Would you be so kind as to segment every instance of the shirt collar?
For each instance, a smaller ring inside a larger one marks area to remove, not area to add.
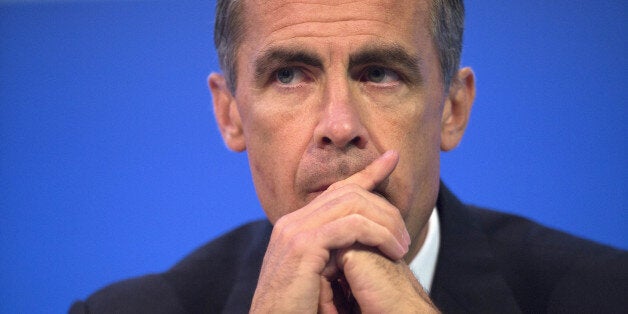
[[[431,288],[436,266],[438,254],[440,246],[440,224],[436,206],[432,212],[428,222],[428,231],[424,243],[415,258],[410,262],[409,266],[412,271],[423,287],[428,294]]]

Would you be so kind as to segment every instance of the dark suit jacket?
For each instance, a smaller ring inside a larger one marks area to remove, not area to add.
[[[465,205],[442,185],[437,202],[441,224],[441,245],[431,295],[434,302],[444,313],[473,312],[491,313],[544,312],[587,313],[628,312],[628,252],[604,246],[544,227],[523,218]],[[267,221],[258,221],[243,226],[201,247],[165,273],[149,275],[116,283],[97,292],[84,301],[75,302],[70,313],[244,313],[248,312],[272,227]]]

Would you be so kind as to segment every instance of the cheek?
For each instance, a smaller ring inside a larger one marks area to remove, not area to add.
[[[277,201],[286,198],[289,186],[290,170],[289,161],[285,159],[285,147],[273,143],[277,142],[278,134],[271,132],[267,125],[259,125],[258,127],[250,128],[246,135],[247,152],[253,181],[259,201],[271,222],[276,221],[282,214],[284,206],[280,206]]]
[[[438,174],[440,147],[440,130],[441,112],[439,103],[435,101],[430,104],[426,105],[426,109],[414,119],[411,125],[407,126],[408,133],[405,133],[405,139],[404,144],[409,156],[406,156],[407,161],[415,164],[415,169],[422,175],[433,174],[435,170]]]
[[[239,103],[245,104],[239,108],[241,115],[248,148],[250,146],[263,146],[255,149],[272,149],[275,151],[284,147],[296,148],[294,147],[304,140],[301,133],[307,130],[308,121],[305,120],[308,117],[306,104],[308,99],[304,93],[291,95],[282,95],[273,91],[269,88],[262,90],[252,89],[252,93],[244,97]]]
[[[278,110],[271,106],[266,106],[259,102],[249,102],[250,106],[241,110],[242,122],[251,172],[259,200],[269,219],[273,222],[283,215],[293,210],[299,206],[294,189],[294,178],[301,155],[309,139],[307,125],[302,121],[298,112],[286,110]]]
[[[378,140],[386,143],[383,147],[397,149],[400,154],[400,161],[393,174],[392,186],[393,192],[392,201],[401,211],[404,219],[410,219],[430,210],[434,204],[439,182],[440,132],[440,107],[437,100],[429,103],[412,103],[402,107],[407,109],[395,114],[396,119],[386,119],[386,130],[379,131],[386,139],[379,138]]]
[[[254,156],[266,165],[290,167],[294,160],[303,150],[309,139],[308,135],[310,134],[307,122],[302,119],[302,114],[295,110],[273,110],[274,108],[260,104],[253,105],[258,108],[248,110],[243,117],[243,126],[246,146],[250,156]]]
[[[407,138],[402,145],[403,147],[398,168],[398,174],[403,177],[401,190],[409,192],[408,206],[413,207],[420,198],[426,198],[432,188],[428,188],[438,182],[439,172],[439,132],[433,128],[429,128],[413,133],[409,132],[404,138]]]

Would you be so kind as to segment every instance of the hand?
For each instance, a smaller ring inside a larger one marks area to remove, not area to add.
[[[379,253],[374,253],[385,259],[400,260],[407,252],[410,239],[398,209],[393,206],[383,198],[371,192],[391,174],[398,161],[398,153],[389,151],[361,171],[344,180],[335,183],[306,206],[282,217],[275,224],[264,260],[257,288],[253,300],[252,311],[275,312],[315,312],[324,296],[333,295],[328,283],[338,277],[339,269],[335,259],[336,250],[348,248],[358,243],[368,247],[376,248]]]
[[[339,250],[336,254],[336,261],[338,266],[343,272],[344,276],[341,280],[345,281],[351,289],[350,294],[352,300],[348,300],[347,296],[342,294],[347,292],[335,291],[340,289],[333,287],[334,282],[322,282],[322,291],[334,291],[333,295],[329,293],[321,293],[319,313],[353,313],[357,312],[368,313],[439,313],[408,266],[403,260],[393,261],[381,255],[376,249],[358,244],[347,249]]]

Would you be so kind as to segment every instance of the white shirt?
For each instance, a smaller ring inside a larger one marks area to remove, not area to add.
[[[436,266],[438,254],[440,246],[440,224],[436,206],[433,210],[428,222],[428,231],[424,243],[415,258],[410,262],[409,266],[412,271],[423,287],[425,291],[429,294],[431,288]]]

